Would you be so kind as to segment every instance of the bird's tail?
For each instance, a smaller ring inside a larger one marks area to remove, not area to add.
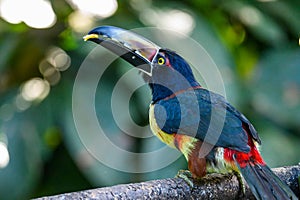
[[[285,200],[290,199],[294,200],[298,199],[289,187],[278,178],[271,170],[268,166],[264,164],[260,164],[253,162],[249,161],[247,164],[242,166],[237,162],[236,163],[239,168],[239,169],[250,188],[256,199],[271,200],[275,199],[278,200]]]

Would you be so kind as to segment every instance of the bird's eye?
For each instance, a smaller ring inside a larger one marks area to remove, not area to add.
[[[161,57],[159,57],[157,61],[158,64],[161,65],[165,64],[165,58]]]

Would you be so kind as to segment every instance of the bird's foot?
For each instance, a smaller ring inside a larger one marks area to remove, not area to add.
[[[193,179],[192,173],[188,170],[179,170],[176,176],[174,177],[179,178],[180,178],[184,180],[192,189],[194,185],[193,182],[192,177]]]

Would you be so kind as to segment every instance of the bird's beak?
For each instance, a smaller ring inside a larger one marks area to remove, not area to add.
[[[147,74],[151,76],[152,68],[152,62],[155,57],[159,51],[160,47],[152,42],[141,36],[137,34],[117,27],[109,26],[102,26],[94,29],[89,32],[83,39],[86,41],[92,41],[99,44],[104,47],[108,49],[142,71]]]

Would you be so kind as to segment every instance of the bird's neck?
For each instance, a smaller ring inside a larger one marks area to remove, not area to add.
[[[175,97],[178,94],[184,92],[188,90],[194,89],[201,88],[201,85],[197,82],[196,81],[191,83],[190,84],[185,86],[181,84],[177,84],[173,85],[172,90],[168,88],[158,84],[149,84],[152,92],[152,102],[154,103],[158,101],[163,99]]]

